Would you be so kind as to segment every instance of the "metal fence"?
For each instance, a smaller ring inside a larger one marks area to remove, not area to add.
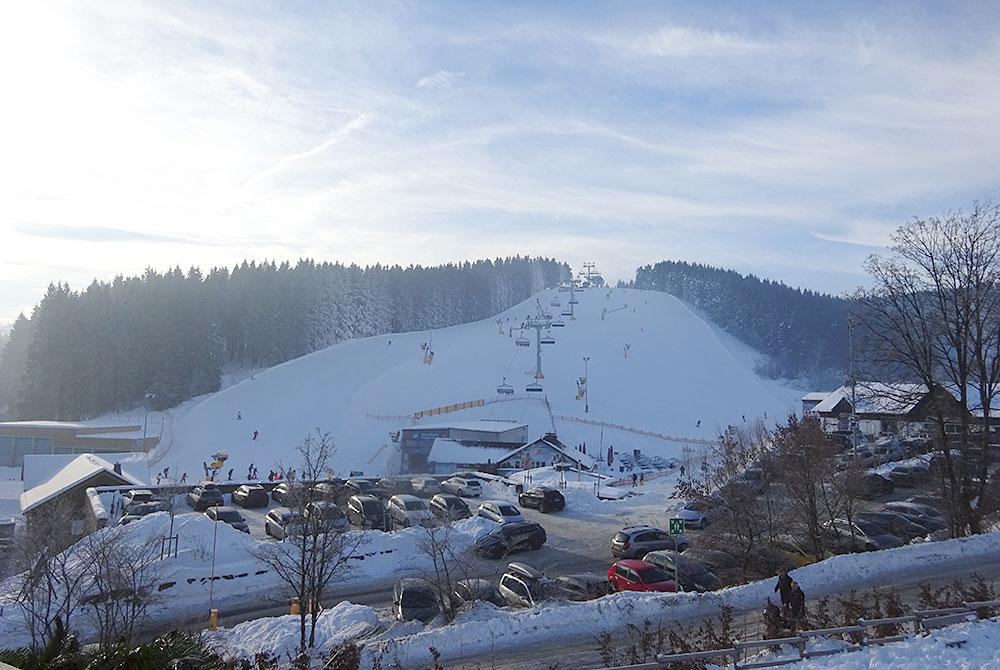
[[[983,610],[992,610],[1000,608],[1000,599],[988,601],[966,602],[960,607],[914,611],[908,615],[898,617],[877,619],[859,619],[856,625],[832,628],[801,631],[791,637],[737,642],[732,648],[659,655],[655,662],[626,666],[619,666],[618,670],[670,669],[674,664],[707,661],[716,661],[738,670],[747,670],[782,666],[811,658],[860,650],[870,645],[897,642],[919,633],[960,623]],[[809,640],[840,635],[848,636],[848,645],[832,649],[808,650],[807,645]],[[870,629],[886,626],[912,626],[912,632],[889,636],[869,636]],[[779,657],[760,659],[753,658],[760,650],[774,647],[789,647],[790,653]]]

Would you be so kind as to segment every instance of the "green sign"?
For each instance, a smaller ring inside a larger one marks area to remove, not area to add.
[[[670,535],[682,535],[685,531],[685,527],[684,520],[680,518],[670,518],[669,521],[669,525],[668,529]]]

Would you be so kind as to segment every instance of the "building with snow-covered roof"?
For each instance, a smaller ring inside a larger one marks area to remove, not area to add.
[[[542,437],[524,445],[505,455],[503,459],[496,462],[497,467],[502,470],[518,470],[544,467],[562,464],[571,465],[581,470],[589,470],[594,467],[595,459],[581,452],[570,449],[558,439],[555,433],[548,433]]]
[[[823,391],[819,392],[810,392],[801,397],[803,417],[811,414],[817,405],[828,397],[833,392],[827,391]]]
[[[114,463],[94,454],[83,454],[77,456],[60,468],[46,480],[23,492],[20,497],[20,506],[30,530],[34,521],[44,515],[58,511],[60,517],[64,516],[70,534],[74,537],[82,536],[85,532],[86,509],[89,503],[86,491],[89,487],[112,486],[144,486],[144,481],[123,469],[120,463]]]
[[[142,427],[138,425],[91,425],[73,422],[49,421],[13,421],[0,423],[0,466],[21,467],[25,454],[64,454],[146,452],[156,446],[159,437],[148,435],[144,437]]]
[[[438,448],[437,455],[442,458],[453,459],[439,462],[442,467],[459,462],[469,467],[476,459],[468,460],[460,454],[450,452],[455,446],[446,442],[455,443],[463,447],[473,447],[494,448],[508,452],[527,442],[527,424],[514,421],[498,420],[481,420],[423,424],[402,428],[399,437],[402,466],[403,472],[414,473],[431,471],[431,452],[436,440],[446,440]]]
[[[845,385],[828,394],[813,405],[807,414],[819,418],[826,433],[850,433],[852,416],[857,420],[857,429],[863,435],[874,437],[890,434],[897,435],[910,431],[924,432],[925,423],[942,402],[948,415],[958,418],[962,411],[961,406],[952,394],[940,387],[932,394],[924,384],[904,383],[859,382],[853,387]],[[820,394],[808,394],[802,399],[805,407],[806,399]]]

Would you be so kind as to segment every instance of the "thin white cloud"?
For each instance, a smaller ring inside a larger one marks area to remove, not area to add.
[[[666,25],[654,31],[637,34],[618,33],[601,35],[594,38],[595,42],[629,52],[636,55],[685,58],[698,57],[739,56],[762,50],[766,47],[765,43],[749,39],[734,33],[676,25]]]
[[[440,70],[432,74],[420,78],[416,83],[417,88],[435,91],[448,89],[453,87],[464,75],[464,73],[455,72],[444,70]]]

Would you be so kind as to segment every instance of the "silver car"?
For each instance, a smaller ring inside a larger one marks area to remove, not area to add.
[[[648,526],[634,526],[624,528],[613,536],[611,543],[611,553],[615,558],[642,559],[648,552],[667,549],[678,551],[684,551],[690,543],[684,535],[675,536],[656,528]]]

